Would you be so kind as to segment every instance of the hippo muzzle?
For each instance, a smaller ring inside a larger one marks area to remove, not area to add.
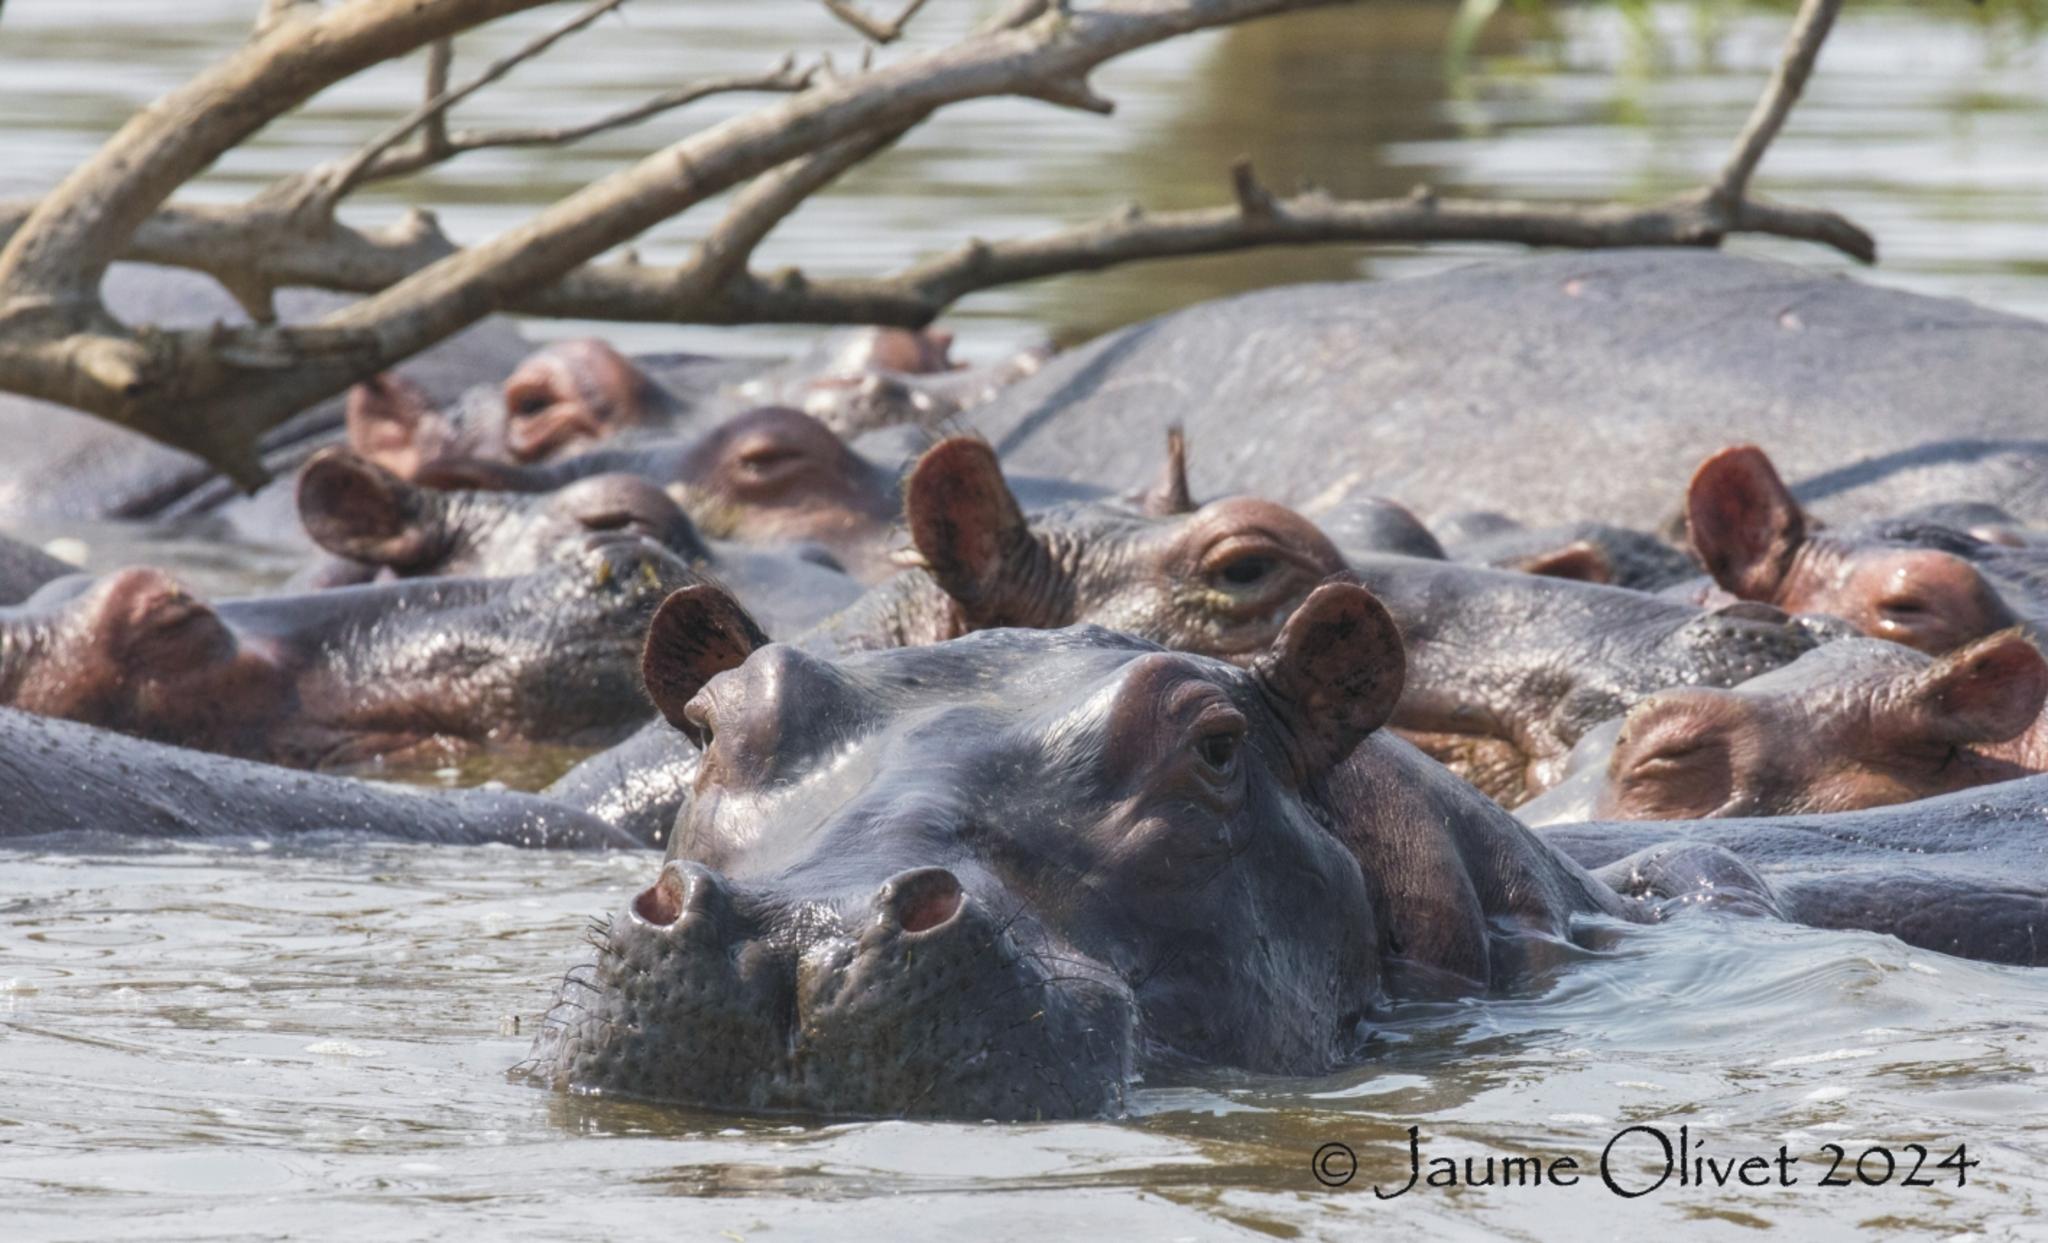
[[[1004,901],[968,889],[953,872],[932,866],[897,873],[863,899],[818,901],[734,884],[701,864],[670,861],[657,881],[595,937],[597,958],[566,976],[527,1071],[567,1089],[742,1111],[872,1116],[931,1115],[1019,1120],[1100,1116],[1120,1112],[1135,1062],[1135,1008],[1127,988],[1105,969],[1046,943],[1031,921],[998,909]]]

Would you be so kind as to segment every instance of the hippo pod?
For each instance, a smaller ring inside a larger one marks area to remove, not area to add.
[[[1327,1069],[1361,1055],[1375,1011],[1391,998],[1500,989],[1568,944],[1576,915],[1626,915],[1627,905],[1404,743],[1374,735],[1401,693],[1403,662],[1395,624],[1361,587],[1331,582],[1311,593],[1267,649],[1240,667],[1087,626],[1055,632],[991,631],[932,646],[872,652],[832,661],[758,639],[735,604],[709,588],[687,589],[662,607],[677,623],[649,646],[649,687],[664,714],[704,747],[704,761],[659,878],[612,919],[594,962],[569,974],[527,1072],[562,1087],[735,1109],[1031,1119],[1116,1113],[1134,1078],[1196,1063],[1296,1074]]]
[[[341,764],[416,749],[551,741],[595,746],[618,740],[652,714],[638,684],[639,651],[648,618],[669,591],[698,580],[687,567],[646,539],[622,535],[592,538],[579,555],[535,574],[509,579],[430,579],[206,604],[161,571],[132,568],[95,580],[79,576],[53,583],[20,607],[0,610],[0,704],[196,748],[308,767]]]

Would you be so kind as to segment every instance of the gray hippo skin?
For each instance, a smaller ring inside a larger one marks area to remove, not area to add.
[[[649,618],[671,590],[700,580],[661,547],[635,536],[594,537],[580,554],[527,577],[500,579],[428,579],[206,603],[163,572],[140,568],[55,582],[19,607],[0,609],[0,704],[179,745],[304,767],[332,766],[409,753],[427,755],[536,742],[601,747],[623,739],[653,714],[639,684],[640,650]]]
[[[253,538],[286,543],[297,536],[289,515],[290,491],[286,484],[264,489],[270,503],[239,504],[240,493],[197,458],[83,413],[10,394],[0,394],[0,437],[12,447],[0,476],[0,520],[100,517],[129,518],[184,517],[228,508],[230,525]],[[239,306],[209,277],[182,270],[119,262],[111,268],[102,292],[112,312],[127,322],[185,328],[249,321]],[[505,320],[490,318],[400,365],[398,373],[424,393],[450,400],[480,376],[504,376],[531,348]],[[287,475],[310,451],[343,435],[343,400],[336,397],[311,408],[264,437],[264,461],[274,474]],[[309,290],[284,290],[278,297],[279,316],[287,321],[313,319],[346,303],[347,298]]]
[[[1175,652],[1097,628],[991,631],[950,642],[826,661],[780,644],[752,650],[732,604],[699,587],[664,605],[699,610],[649,683],[663,712],[708,745],[705,769],[658,878],[601,932],[596,962],[572,971],[528,1064],[533,1077],[563,1087],[729,1109],[1024,1119],[1116,1114],[1132,1081],[1202,1064],[1276,1073],[1319,1073],[1361,1057],[1374,1014],[1393,998],[1488,994],[1568,955],[1578,916],[1626,917],[1629,907],[1485,800],[1399,741],[1371,735],[1399,693],[1400,645],[1390,619],[1354,584],[1320,587],[1249,668]]]
[[[0,843],[16,847],[36,840],[243,838],[266,839],[341,834],[444,844],[502,843],[529,847],[622,848],[638,844],[601,822],[541,798],[498,789],[447,791],[416,789],[287,770],[146,741],[76,723],[0,708]]]
[[[1146,447],[1174,422],[1202,449],[1195,480],[1198,494],[1243,490],[1316,513],[1318,499],[1367,487],[1427,515],[1497,507],[1534,526],[1587,519],[1656,530],[1676,511],[1691,469],[1708,454],[1738,440],[1764,445],[1815,512],[1832,521],[1881,517],[1928,503],[1967,500],[1996,504],[2029,525],[2048,517],[2048,324],[1713,251],[1665,250],[1566,254],[1492,263],[1405,281],[1287,287],[1205,304],[1113,333],[1064,356],[965,416],[965,425],[988,436],[1009,468],[1107,484],[1134,476]]]
[[[1199,507],[1175,488],[1137,508],[1102,502],[1079,502],[1026,516],[986,445],[971,438],[953,438],[927,452],[905,482],[906,523],[920,566],[901,571],[840,613],[791,637],[791,643],[820,655],[939,642],[979,629],[1002,627],[1056,628],[1083,622],[1105,625],[1176,648],[1236,660],[1264,651],[1289,611],[1325,579],[1344,570],[1344,560],[1316,527],[1286,508],[1250,498],[1228,498]],[[641,835],[658,835],[672,821],[694,778],[695,752],[679,733],[656,722],[632,739],[579,765],[546,792]],[[650,649],[664,621],[659,613],[650,632]]]
[[[348,450],[332,446],[315,455],[301,471],[297,493],[301,521],[315,542],[331,555],[296,575],[293,585],[308,588],[344,585],[380,577],[507,577],[536,572],[566,557],[578,557],[589,537],[609,533],[649,538],[686,563],[694,573],[722,584],[774,633],[796,633],[846,608],[861,595],[860,585],[844,574],[786,548],[766,549],[703,539],[675,501],[654,483],[635,475],[595,475],[547,493],[470,490],[447,492],[412,484]]]
[[[45,584],[77,572],[77,567],[51,556],[28,544],[0,535],[0,606],[19,604]]]
[[[1670,860],[1703,853],[1724,866],[1731,855],[1768,887],[1760,896],[1791,920],[1818,927],[1877,931],[1922,948],[1981,960],[2033,966],[2048,966],[2048,833],[2048,777],[2037,776],[1893,806],[1834,814],[1716,820],[1570,824],[1541,829],[1542,838],[1627,892],[1662,898],[1670,891]]]

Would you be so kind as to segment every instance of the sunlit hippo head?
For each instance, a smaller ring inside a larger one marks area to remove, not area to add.
[[[1905,802],[2019,776],[2039,769],[2037,726],[2048,690],[2048,661],[2017,631],[2004,631],[1934,659],[1898,645],[1866,639],[1844,640],[1817,648],[1789,665],[1730,689],[1685,688],[1658,693],[1629,711],[1615,740],[1592,811],[1600,819],[1676,819],[1830,812]]]
[[[1880,536],[1816,531],[1762,450],[1745,444],[1715,453],[1698,468],[1687,490],[1687,521],[1692,548],[1720,587],[1740,598],[1771,603],[1792,613],[1827,614],[1843,618],[1865,634],[1937,654],[2014,624],[2016,617],[1996,585],[1954,549]]]
[[[557,1086],[737,1110],[1030,1119],[1115,1113],[1137,1073],[1197,1063],[1290,1073],[1324,1070],[1358,1052],[1364,1018],[1384,992],[1378,888],[1333,826],[1356,812],[1327,782],[1393,708],[1403,680],[1400,641],[1391,619],[1361,587],[1337,582],[1318,588],[1265,651],[1242,667],[1162,648],[1099,628],[986,632],[946,643],[826,660],[762,640],[735,604],[710,587],[673,595],[650,626],[645,673],[660,710],[705,750],[695,790],[657,879],[612,918],[594,964],[570,973],[530,1068]]]
[[[1129,506],[1086,501],[1026,516],[1008,488],[991,447],[971,437],[944,440],[921,457],[905,483],[905,513],[916,562],[951,600],[950,626],[931,638],[1002,626],[1053,628],[1084,622],[1108,626],[1175,648],[1233,660],[1249,660],[1269,645],[1290,613],[1323,580],[1346,569],[1340,553],[1314,524],[1285,506],[1250,497],[1229,497],[1197,506],[1187,494],[1183,456],[1171,446],[1163,476]]]

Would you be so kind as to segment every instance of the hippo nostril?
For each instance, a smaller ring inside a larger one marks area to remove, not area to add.
[[[897,877],[886,884],[881,896],[884,909],[893,913],[900,927],[907,933],[919,933],[940,927],[954,918],[964,905],[964,894],[958,879],[944,868],[926,868]]]
[[[681,917],[685,896],[684,884],[679,874],[674,869],[664,869],[658,881],[635,898],[632,908],[637,917],[648,924],[659,927],[666,927],[674,924]]]

